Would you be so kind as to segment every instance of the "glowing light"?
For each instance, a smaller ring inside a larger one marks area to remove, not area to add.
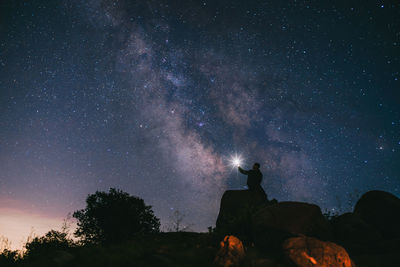
[[[310,256],[305,252],[302,253],[303,255],[304,256],[314,264],[314,265],[317,264],[317,261],[315,260],[316,259]]]
[[[241,155],[240,155],[234,154],[236,155],[233,155],[229,161],[231,166],[233,167],[237,167],[241,165],[243,162],[243,157],[242,159]]]

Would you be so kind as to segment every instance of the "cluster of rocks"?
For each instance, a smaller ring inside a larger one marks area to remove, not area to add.
[[[342,267],[367,266],[400,266],[396,255],[400,250],[400,199],[389,193],[381,191],[370,191],[363,195],[357,203],[352,213],[347,213],[328,220],[317,205],[299,202],[287,202],[267,201],[260,196],[249,191],[235,191],[231,190],[225,192],[222,198],[220,210],[216,225],[216,233],[224,240],[215,260],[215,264],[228,267],[237,265],[244,266],[334,266]],[[228,240],[235,241],[231,245]]]

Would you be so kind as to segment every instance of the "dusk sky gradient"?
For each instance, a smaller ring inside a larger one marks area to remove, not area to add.
[[[18,243],[33,226],[39,234],[59,225],[68,213],[83,208],[88,194],[114,187],[144,199],[153,209],[165,230],[171,223],[171,217],[177,209],[186,216],[184,220],[195,231],[206,231],[208,226],[214,226],[223,192],[228,189],[245,189],[246,178],[229,165],[229,158],[236,153],[243,155],[245,170],[258,161],[264,175],[263,186],[269,198],[315,203],[325,210],[344,212],[350,210],[361,193],[374,189],[384,190],[400,197],[400,2],[394,1],[347,1],[174,1],[86,0],[25,1],[5,0],[0,2],[0,234]],[[22,223],[16,231],[15,221]]]

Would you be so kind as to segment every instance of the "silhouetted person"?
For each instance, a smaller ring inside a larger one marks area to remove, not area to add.
[[[242,169],[239,165],[238,169],[241,173],[246,175],[248,176],[247,181],[247,185],[249,190],[255,192],[261,193],[265,195],[266,198],[266,194],[265,192],[261,186],[261,184],[263,176],[259,168],[260,168],[260,164],[255,162],[252,169],[247,171]]]

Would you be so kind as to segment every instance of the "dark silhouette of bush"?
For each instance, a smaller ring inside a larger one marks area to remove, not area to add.
[[[54,230],[51,230],[42,237],[36,237],[31,240],[33,241],[28,241],[25,245],[26,252],[24,254],[24,258],[32,258],[41,256],[44,254],[48,254],[49,252],[53,252],[62,250],[66,250],[73,246],[73,241],[67,237],[67,233],[62,232]]]
[[[13,251],[8,249],[4,249],[0,254],[0,266],[5,267],[11,266],[15,266],[15,263],[21,259],[20,255],[19,254],[17,250]]]
[[[131,197],[128,193],[112,188],[107,192],[97,192],[88,196],[86,200],[87,205],[85,209],[73,212],[73,217],[78,220],[75,235],[80,238],[84,244],[99,244],[114,243],[131,239],[138,235],[159,232],[160,223],[158,218],[154,216],[151,206],[146,206],[142,199],[132,196]]]
[[[62,261],[64,258],[73,257],[70,253],[74,246],[73,240],[69,239],[67,233],[54,230],[51,230],[42,237],[36,237],[26,243],[25,246],[26,251],[25,251],[21,260],[21,266],[40,266],[44,267],[51,266],[58,266],[58,262]]]

